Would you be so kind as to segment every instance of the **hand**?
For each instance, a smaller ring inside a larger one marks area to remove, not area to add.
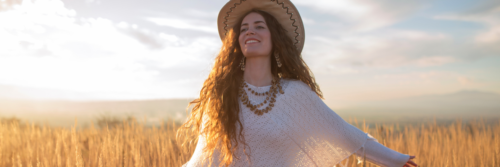
[[[407,161],[406,164],[402,167],[412,167],[409,165],[413,165],[415,167],[418,165],[414,162],[411,160],[415,158],[415,156],[410,156],[409,161],[408,159],[408,163]]]

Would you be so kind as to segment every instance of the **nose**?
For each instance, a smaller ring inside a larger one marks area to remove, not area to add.
[[[251,35],[255,35],[255,32],[253,30],[249,29],[246,31],[246,34],[247,36],[251,34]]]

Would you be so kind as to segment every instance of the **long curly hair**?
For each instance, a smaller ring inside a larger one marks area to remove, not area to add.
[[[271,34],[272,45],[272,49],[271,53],[278,52],[280,57],[282,67],[278,69],[276,60],[271,55],[271,71],[273,76],[277,77],[280,72],[281,78],[300,80],[309,86],[319,97],[323,98],[321,91],[314,78],[312,73],[300,55],[291,38],[286,35],[286,31],[278,21],[271,15],[263,11],[257,10],[252,10],[243,16],[235,26],[231,29],[227,33],[220,51],[216,59],[213,67],[200,92],[200,97],[189,103],[187,111],[193,105],[187,121],[181,127],[176,134],[178,138],[183,135],[192,134],[195,136],[203,137],[206,142],[206,146],[203,150],[205,156],[203,160],[203,164],[208,160],[210,166],[213,162],[212,158],[216,151],[220,152],[219,165],[229,166],[232,162],[233,158],[240,159],[234,155],[238,147],[242,144],[246,155],[246,144],[242,132],[244,128],[239,118],[240,110],[238,91],[243,79],[243,72],[240,68],[240,62],[244,57],[241,50],[238,39],[240,32],[241,23],[244,17],[251,13],[257,13],[263,16]],[[198,138],[193,138],[188,143],[193,143]]]

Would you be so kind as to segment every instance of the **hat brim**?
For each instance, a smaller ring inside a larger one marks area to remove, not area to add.
[[[217,21],[219,35],[222,41],[226,37],[226,32],[236,25],[243,15],[254,9],[262,10],[270,14],[278,20],[278,21],[287,32],[287,36],[291,38],[300,53],[302,50],[304,45],[305,35],[303,23],[299,13],[295,6],[288,0],[231,0],[220,10]]]

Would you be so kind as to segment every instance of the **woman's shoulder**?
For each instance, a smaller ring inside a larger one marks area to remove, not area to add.
[[[286,82],[287,82],[289,89],[289,90],[294,91],[298,93],[306,93],[313,92],[309,86],[310,85],[308,85],[302,81],[297,79],[283,79],[285,83]]]

